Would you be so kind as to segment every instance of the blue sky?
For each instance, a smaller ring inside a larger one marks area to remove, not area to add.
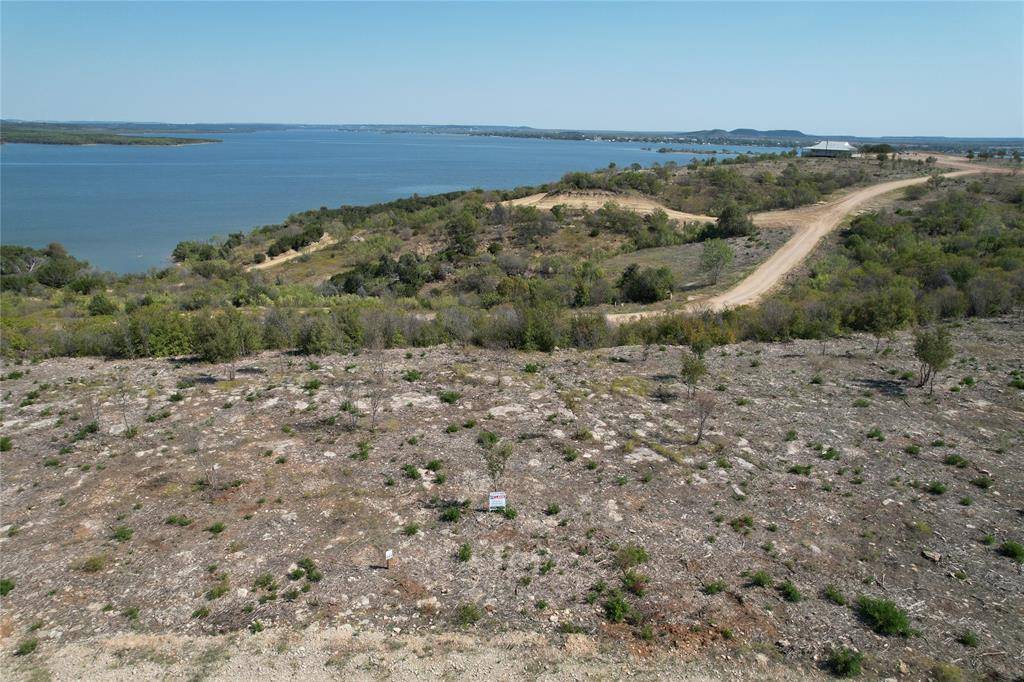
[[[419,123],[505,124],[590,129],[683,130],[717,127],[794,128],[816,133],[1017,136],[1024,134],[1024,3],[880,2],[837,3],[413,3],[2,3],[1,114],[6,118],[194,122]]]

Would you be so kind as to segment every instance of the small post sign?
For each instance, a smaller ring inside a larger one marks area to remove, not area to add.
[[[388,548],[385,552],[385,557],[386,569],[390,570],[393,557],[393,550]]]
[[[502,510],[506,508],[506,493],[499,491],[489,493],[488,507],[488,511]]]

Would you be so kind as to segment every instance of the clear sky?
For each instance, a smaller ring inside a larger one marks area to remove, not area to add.
[[[18,3],[0,2],[2,26],[2,116],[21,119],[210,122],[504,124],[587,129],[686,130],[719,127],[792,128],[821,134],[1023,136],[1024,120],[1024,3],[881,2],[745,3],[508,3],[73,3]]]

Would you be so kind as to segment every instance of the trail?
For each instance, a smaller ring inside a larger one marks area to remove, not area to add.
[[[261,262],[248,266],[246,269],[250,271],[267,269],[328,247],[338,242],[332,235],[325,233],[319,241],[310,244],[298,251],[291,250]]]

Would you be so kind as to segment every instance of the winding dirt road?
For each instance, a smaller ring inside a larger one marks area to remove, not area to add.
[[[900,189],[927,182],[928,176],[886,182],[856,190],[832,201],[791,210],[764,212],[752,216],[754,223],[760,227],[795,227],[794,235],[753,272],[729,290],[717,295],[691,301],[684,308],[669,310],[650,310],[627,313],[611,313],[605,316],[610,324],[617,325],[660,315],[704,309],[716,311],[756,303],[775,288],[787,274],[797,267],[811,254],[822,238],[838,227],[846,217],[873,200]],[[942,174],[947,178],[987,172],[1005,174],[1013,173],[1012,169],[977,165],[956,158],[940,157],[941,165],[962,169]]]

